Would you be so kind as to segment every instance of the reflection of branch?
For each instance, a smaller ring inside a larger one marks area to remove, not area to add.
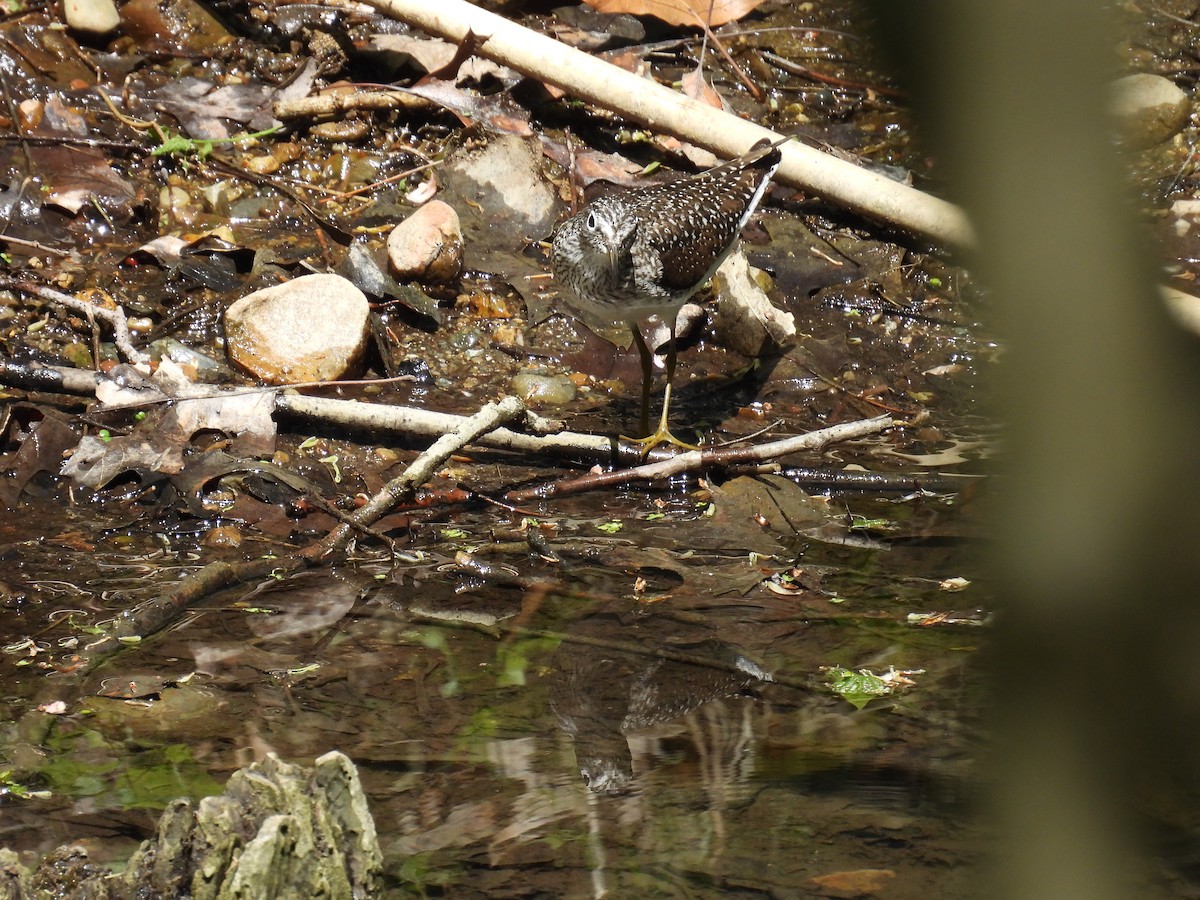
[[[410,620],[418,623],[471,630],[495,638],[497,630],[517,637],[549,639],[644,657],[687,664],[745,676],[762,682],[775,684],[806,691],[814,690],[809,680],[778,676],[764,671],[760,676],[735,660],[727,660],[676,650],[662,646],[653,646],[638,642],[603,638],[566,632],[499,623],[487,624],[460,619],[449,619],[409,611]]]
[[[269,577],[281,577],[302,567],[302,561],[295,558],[268,558],[242,561],[235,563],[218,562],[207,565],[187,576],[165,594],[117,614],[105,636],[86,646],[80,655],[84,660],[82,671],[92,671],[108,656],[170,626],[188,609],[207,597],[227,587]]]

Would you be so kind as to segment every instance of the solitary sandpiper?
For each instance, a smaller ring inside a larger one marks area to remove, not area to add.
[[[652,378],[652,355],[637,323],[658,314],[670,330],[664,402],[658,429],[640,442],[648,449],[664,441],[687,447],[669,433],[668,415],[675,360],[675,322],[679,308],[702,286],[735,247],[741,231],[761,199],[782,158],[778,144],[762,140],[742,157],[697,175],[667,183],[598,198],[559,226],[552,240],[552,269],[568,306],[601,319],[628,323],[640,354],[643,379],[641,433],[649,434],[649,401]]]

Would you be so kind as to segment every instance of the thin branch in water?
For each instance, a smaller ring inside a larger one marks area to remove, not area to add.
[[[895,423],[889,415],[832,426],[805,434],[749,447],[708,448],[681,453],[663,461],[610,472],[591,474],[510,492],[504,497],[511,502],[546,499],[636,481],[662,480],[686,473],[737,465],[766,462],[792,453],[819,448],[829,443],[858,438],[883,431]]]
[[[119,305],[111,309],[87,302],[47,287],[23,280],[0,278],[0,289],[8,289],[31,295],[89,316],[93,315],[109,324],[113,331],[115,344],[125,359],[134,364],[149,364],[150,356],[134,347],[123,308]]]
[[[526,410],[520,398],[510,396],[489,404],[472,416],[462,421],[459,427],[443,435],[428,448],[400,475],[388,482],[368,502],[350,517],[355,526],[372,524],[384,515],[397,503],[430,479],[436,471],[452,455],[481,436],[519,418]],[[343,522],[320,542],[304,550],[300,555],[307,559],[318,559],[343,548],[349,541],[352,531],[352,525]]]

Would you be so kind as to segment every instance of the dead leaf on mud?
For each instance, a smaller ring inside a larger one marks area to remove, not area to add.
[[[38,153],[38,167],[49,189],[43,196],[46,204],[60,208],[74,215],[87,205],[95,201],[106,209],[124,216],[128,214],[128,207],[136,197],[136,191],[132,184],[116,172],[100,152],[89,148],[65,147],[41,147]]]
[[[690,27],[702,26],[705,22],[711,27],[716,27],[741,18],[759,6],[763,0],[712,0],[711,18],[709,15],[710,0],[585,0],[589,5],[602,13],[627,13],[635,15],[650,15],[672,24]]]
[[[9,460],[7,478],[0,482],[0,508],[14,508],[26,484],[40,471],[55,472],[61,464],[63,453],[77,443],[78,435],[69,422],[60,414],[52,410],[40,410],[28,404],[14,404],[7,430],[17,434],[23,431],[25,435],[21,440],[20,447]],[[28,419],[28,424],[18,428],[18,422]]]
[[[156,88],[141,90],[140,97],[154,109],[173,115],[191,138],[221,140],[230,138],[233,132],[226,123],[230,121],[244,124],[253,130],[260,130],[281,124],[273,116],[271,108],[280,91],[267,85],[233,84],[219,86],[212,82],[190,76],[186,76]]]
[[[725,109],[725,102],[704,76],[702,69],[698,67],[683,76],[681,80],[682,89],[685,95],[718,109]]]
[[[212,395],[210,389],[197,387],[187,380],[178,366],[165,357],[153,377],[133,382],[134,372],[124,381],[102,381],[97,388],[97,396],[108,409],[174,400],[169,405],[153,407],[130,433],[105,439],[90,435],[84,438],[62,468],[62,473],[90,487],[99,488],[124,472],[136,468],[176,475],[183,470],[185,446],[198,431],[210,430],[233,436],[233,452],[249,456],[266,455],[274,451],[276,425],[271,416],[274,409],[274,396],[271,392],[241,391]]]

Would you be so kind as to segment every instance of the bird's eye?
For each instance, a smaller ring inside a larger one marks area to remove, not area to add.
[[[597,221],[594,213],[589,211],[585,224],[588,229],[593,231],[597,229]]]

